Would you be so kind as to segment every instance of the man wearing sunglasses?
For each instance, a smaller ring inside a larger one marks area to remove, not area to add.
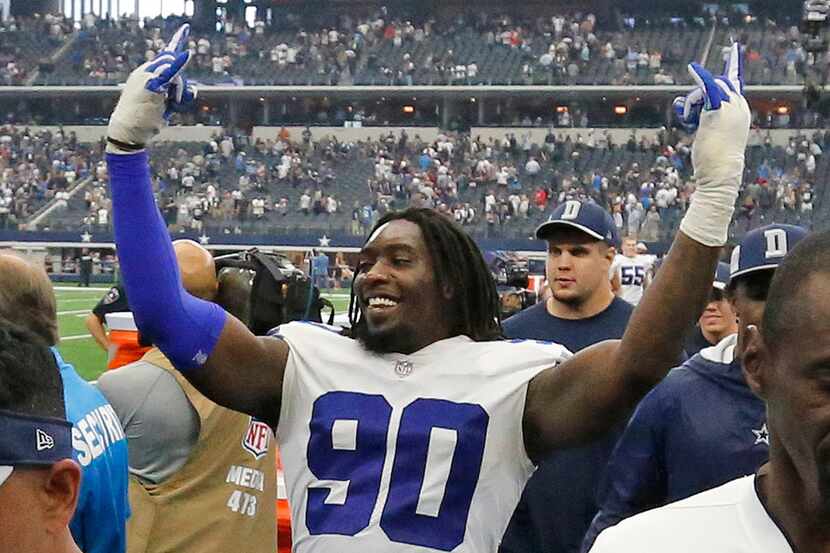
[[[61,377],[54,357],[48,346],[39,337],[0,319],[0,551],[7,553],[47,552],[52,553],[81,553],[73,539],[68,526],[73,516],[79,496],[82,469],[74,462],[71,440],[71,424],[66,421]]]
[[[769,444],[764,403],[750,389],[743,376],[741,359],[744,348],[746,328],[751,325],[760,327],[770,283],[776,268],[795,244],[808,234],[805,230],[797,226],[775,224],[750,231],[732,252],[729,282],[725,294],[739,320],[739,331],[724,338],[715,346],[704,349],[673,371],[644,398],[633,415],[609,462],[604,497],[600,497],[601,507],[582,543],[582,552],[588,551],[602,530],[638,513],[682,499],[755,471],[767,460]]]

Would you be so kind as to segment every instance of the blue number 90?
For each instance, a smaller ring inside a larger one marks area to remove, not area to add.
[[[489,416],[480,405],[421,398],[410,403],[402,410],[389,486],[379,525],[391,541],[450,551],[463,542],[467,520],[481,468]],[[354,535],[367,528],[378,499],[386,451],[392,408],[383,396],[346,392],[329,392],[316,400],[313,407],[307,456],[309,469],[320,482],[309,487],[306,514],[306,525],[311,535],[330,534]]]

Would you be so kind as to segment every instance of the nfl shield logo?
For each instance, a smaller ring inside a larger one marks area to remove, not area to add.
[[[269,426],[265,423],[251,417],[249,425],[242,442],[243,448],[250,453],[258,460],[268,452],[268,448],[272,432]]]
[[[400,378],[404,378],[410,375],[413,370],[413,366],[412,362],[405,360],[398,360],[395,365],[395,372]]]

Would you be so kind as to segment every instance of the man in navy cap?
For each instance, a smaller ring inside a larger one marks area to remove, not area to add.
[[[684,343],[684,354],[687,359],[692,357],[701,350],[715,345],[728,336],[738,332],[737,319],[732,304],[726,296],[725,292],[730,276],[730,268],[728,263],[719,263],[717,268],[712,290],[706,306],[693,330]]]
[[[74,461],[71,434],[72,425],[66,421],[61,377],[49,347],[35,334],[0,319],[0,551],[7,553],[49,552],[54,553],[81,553],[73,540],[68,525],[74,514],[80,491],[81,469]]]
[[[732,253],[729,282],[725,292],[739,320],[739,332],[726,337],[715,346],[704,349],[673,371],[642,400],[614,451],[607,468],[608,480],[600,511],[583,541],[583,551],[588,551],[602,530],[640,512],[679,500],[753,472],[767,460],[769,444],[764,403],[749,388],[742,373],[743,333],[749,325],[760,326],[770,284],[776,268],[790,249],[808,233],[803,228],[789,225],[770,225],[749,232]]]
[[[576,352],[601,341],[622,337],[634,307],[613,293],[608,276],[619,239],[613,219],[603,208],[591,202],[567,201],[554,210],[549,219],[537,228],[536,237],[547,242],[548,252],[546,274],[550,295],[547,301],[529,308],[506,320],[503,326],[507,338],[555,341]],[[598,508],[595,497],[607,461],[622,428],[618,428],[586,446],[558,451],[542,463],[529,481],[505,534],[500,549],[502,553],[533,551],[577,552],[583,537]]]

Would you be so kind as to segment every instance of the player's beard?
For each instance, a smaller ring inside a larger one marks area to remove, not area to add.
[[[372,331],[364,320],[364,326],[357,335],[358,341],[368,350],[376,354],[399,353],[410,354],[418,349],[415,330],[408,325],[397,325],[389,329]]]

